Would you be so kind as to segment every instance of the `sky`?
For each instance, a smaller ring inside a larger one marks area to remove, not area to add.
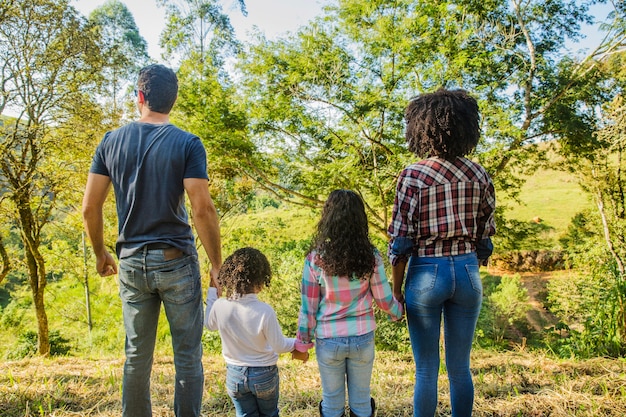
[[[298,28],[304,25],[322,12],[323,0],[246,0],[247,16],[242,16],[237,0],[224,0],[222,4],[223,10],[229,17],[239,39],[245,39],[254,26],[258,27],[270,40],[288,32],[293,32]],[[157,60],[161,57],[161,50],[159,46],[159,37],[165,23],[164,10],[156,5],[156,0],[119,0],[125,4],[134,17],[136,23],[140,33],[148,43],[148,52],[151,57]],[[104,4],[106,0],[71,0],[70,3],[80,11],[83,15],[87,16],[96,8]]]

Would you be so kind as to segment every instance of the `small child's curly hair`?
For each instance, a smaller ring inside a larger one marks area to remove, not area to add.
[[[236,299],[246,294],[254,293],[263,287],[269,287],[271,279],[271,268],[268,260],[264,254],[255,248],[249,247],[237,249],[232,255],[228,256],[222,266],[218,275],[218,281],[229,299]]]
[[[405,111],[406,130],[405,135],[409,150],[419,157],[439,157],[451,161],[458,157],[464,157],[473,151],[477,145],[480,135],[480,116],[477,101],[464,90],[448,90],[443,88],[431,93],[425,94],[412,98]]]

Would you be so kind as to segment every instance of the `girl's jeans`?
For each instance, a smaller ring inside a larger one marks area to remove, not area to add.
[[[359,336],[328,338],[316,338],[316,354],[322,386],[322,413],[324,417],[339,417],[343,415],[345,408],[345,390],[347,385],[350,411],[359,416],[371,416],[370,384],[375,354],[374,341],[374,331]]]
[[[163,304],[170,328],[176,373],[175,378],[174,411],[177,417],[195,417],[200,415],[204,381],[201,338],[203,329],[203,307],[199,267],[196,255],[184,256],[166,261],[163,249],[148,249],[144,247],[140,252],[120,260],[119,270],[120,292],[126,336],[126,359],[124,367],[122,405],[124,417],[151,417],[150,380],[161,302]]]
[[[228,394],[231,398],[235,407],[237,417],[279,417],[278,405],[279,395],[279,376],[278,369],[276,365],[264,367],[255,367],[239,366],[227,364],[226,387]]]
[[[433,417],[437,406],[437,384],[440,361],[439,348],[441,318],[443,313],[444,324],[445,358],[450,386],[452,417],[468,417],[472,415],[474,389],[470,371],[470,352],[482,299],[482,285],[480,277],[478,261],[475,253],[445,257],[410,257],[405,287],[406,312],[410,337],[416,369],[416,380],[414,390],[414,417]]]

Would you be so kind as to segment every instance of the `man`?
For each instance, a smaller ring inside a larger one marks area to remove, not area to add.
[[[203,324],[202,292],[198,257],[184,202],[185,191],[189,198],[196,231],[211,263],[211,280],[215,282],[222,263],[218,215],[209,192],[205,150],[199,138],[169,123],[169,114],[177,97],[178,85],[176,74],[167,67],[155,64],[143,68],[139,73],[136,94],[140,119],[106,134],[97,149],[90,169],[83,201],[83,217],[86,230],[95,252],[97,271],[102,277],[118,273],[115,260],[105,247],[103,239],[103,206],[112,183],[116,199],[118,222],[117,256],[119,260],[119,281],[126,335],[122,401],[123,417],[151,417],[150,379],[159,313],[162,302],[170,326],[176,371],[174,409],[177,417],[200,416],[204,380],[201,339]]]

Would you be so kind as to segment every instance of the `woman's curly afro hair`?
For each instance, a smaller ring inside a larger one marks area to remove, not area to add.
[[[254,293],[264,287],[269,287],[271,279],[271,270],[269,262],[265,255],[257,249],[249,247],[245,247],[237,250],[225,260],[219,272],[218,281],[228,298],[235,299],[247,294]]]
[[[406,130],[405,135],[409,150],[421,158],[438,157],[451,161],[458,157],[466,156],[474,150],[480,137],[480,116],[477,101],[464,90],[452,90],[440,89],[435,92],[421,95],[414,98],[410,101],[405,111]]]

